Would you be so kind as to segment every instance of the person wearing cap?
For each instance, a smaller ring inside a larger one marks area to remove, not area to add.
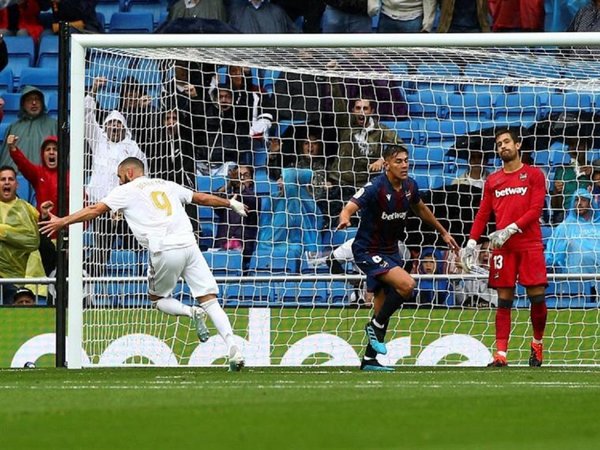
[[[18,119],[9,125],[6,131],[5,137],[11,135],[20,136],[19,147],[28,160],[37,165],[42,163],[40,151],[40,146],[47,136],[57,135],[57,121],[47,113],[46,102],[44,94],[40,89],[32,86],[25,86],[22,90]],[[0,166],[13,164],[8,148],[7,139],[4,139],[4,144],[0,153]]]
[[[553,267],[556,272],[563,273],[596,273],[600,268],[600,213],[591,193],[586,189],[577,189],[573,195],[570,208],[564,221],[554,228],[551,236],[548,240],[546,247],[545,256],[547,265]]]
[[[35,295],[30,289],[22,287],[18,289],[15,293],[13,297],[13,301],[12,302],[13,306],[31,306],[35,305]]]
[[[50,200],[54,205],[58,205],[58,140],[56,136],[52,135],[45,137],[41,146],[40,151],[42,163],[38,165],[29,160],[18,146],[19,136],[10,134],[7,138],[7,146],[11,156],[18,169],[31,184],[35,191],[38,210],[40,210],[40,205]]]

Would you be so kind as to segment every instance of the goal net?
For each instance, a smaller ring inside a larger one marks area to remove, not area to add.
[[[465,243],[480,202],[484,178],[502,165],[495,153],[495,131],[509,126],[522,136],[522,158],[546,172],[548,193],[542,224],[549,274],[545,365],[594,365],[600,360],[597,276],[600,231],[597,196],[600,192],[599,68],[592,39],[577,47],[565,47],[557,35],[471,36],[350,36],[338,43],[325,36],[145,36],[73,36],[71,107],[71,211],[100,199],[117,184],[116,167],[122,154],[144,158],[149,176],[168,179],[203,192],[242,198],[254,211],[244,222],[220,209],[186,207],[202,250],[220,285],[220,296],[249,366],[358,365],[366,342],[363,328],[371,314],[371,296],[347,249],[359,219],[348,230],[335,231],[340,208],[374,173],[368,169],[386,145],[402,144],[410,150],[410,176],[417,181],[422,199],[460,243]],[[147,252],[137,245],[123,219],[110,216],[70,230],[68,367],[138,365],[203,366],[224,364],[225,347],[216,331],[207,343],[199,343],[188,318],[167,316],[152,308],[146,293]],[[409,216],[401,246],[407,268],[418,281],[414,296],[392,317],[388,331],[389,353],[379,360],[390,365],[484,365],[492,359],[496,295],[486,285],[489,256],[486,242],[481,242],[476,273],[464,274],[439,237],[416,218]],[[509,358],[513,365],[526,364],[532,331],[529,321],[529,300],[519,286],[514,306]],[[190,306],[195,301],[183,280],[173,295]]]

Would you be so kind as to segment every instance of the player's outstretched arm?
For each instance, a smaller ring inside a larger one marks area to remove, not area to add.
[[[98,203],[84,208],[70,215],[61,218],[48,212],[49,218],[48,220],[40,222],[40,232],[47,235],[51,235],[72,224],[91,220],[109,211],[109,207],[103,203]]]
[[[359,205],[351,201],[349,201],[342,210],[340,214],[339,221],[338,225],[336,229],[339,230],[347,228],[351,224],[350,220],[353,215],[360,209]]]
[[[211,194],[196,192],[194,192],[192,199],[192,203],[205,206],[218,207],[223,207],[230,208],[238,214],[243,217],[247,217],[248,211],[249,213],[249,208],[241,202],[236,199],[237,195],[235,195],[230,199],[219,197]]]
[[[412,206],[412,208],[416,215],[421,218],[424,222],[428,224],[438,231],[444,241],[453,252],[458,253],[460,248],[455,240],[445,228],[441,224],[434,215],[427,205],[421,200],[419,202]]]

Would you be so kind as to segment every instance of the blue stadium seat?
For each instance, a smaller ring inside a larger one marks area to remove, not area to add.
[[[18,114],[20,110],[21,93],[7,93],[2,95],[2,99],[4,100],[4,114],[3,123],[10,123],[17,119]]]
[[[382,121],[381,123],[389,128],[394,129],[399,137],[406,143],[411,143],[415,145],[420,145],[425,144],[426,141],[424,129],[424,119],[408,119],[410,120],[396,121]]]
[[[0,72],[0,95],[7,93],[12,93],[14,89],[14,77],[11,69],[8,67]]]
[[[242,275],[242,261],[243,259],[241,251],[229,250],[228,251],[221,250],[217,251],[207,251],[203,253],[204,257],[215,276],[222,275],[238,276]]]
[[[39,54],[37,62],[38,67],[52,68],[58,70],[59,47],[58,40],[58,36],[54,35],[45,35],[41,37],[39,50]]]
[[[178,300],[187,305],[194,305],[194,299],[188,285],[181,279],[176,286],[173,292],[173,297]]]
[[[226,184],[226,177],[221,177],[206,175],[198,175],[196,179],[196,189],[200,192],[205,192],[209,193],[218,191],[221,188]]]
[[[106,19],[105,15],[101,12],[97,11],[96,14],[97,20],[102,30],[104,30],[105,32],[109,31],[107,29]]]
[[[281,287],[278,288],[276,294],[283,304],[302,306],[312,306],[318,304],[327,304],[327,283],[322,281],[304,281],[302,282],[284,282]]]
[[[343,281],[333,281],[328,283],[328,287],[327,296],[331,304],[346,304],[350,303],[350,296],[354,290],[353,286]]]
[[[443,92],[438,92],[428,89],[420,89],[412,93],[406,93],[406,100],[408,107],[408,113],[410,117],[422,117],[429,118],[433,117],[442,118],[447,116],[446,99],[447,93]]]
[[[461,94],[448,94],[447,98],[448,118],[453,119],[458,119],[472,121],[478,121],[482,119],[488,120],[492,119],[492,107],[494,96],[488,92],[465,92]]]
[[[110,20],[110,25],[109,27],[110,33],[126,34],[135,33],[152,33],[154,26],[154,21],[152,13],[136,13],[118,12],[113,14]]]
[[[417,73],[420,75],[427,76],[435,79],[431,81],[421,81],[417,82],[417,89],[430,89],[441,92],[455,92],[458,88],[458,84],[455,82],[448,82],[444,81],[445,77],[451,79],[460,76],[461,71],[458,65],[453,63],[437,63],[422,63],[417,68]]]
[[[153,15],[154,25],[155,27],[160,23],[161,19],[161,15],[167,11],[167,3],[163,0],[126,0],[126,7],[125,11],[129,12],[138,13],[144,12],[145,13],[150,13]]]
[[[504,95],[496,95],[493,106],[493,117],[495,122],[515,123],[534,122],[537,118],[539,111],[536,100],[537,100],[537,95],[529,93],[521,93],[517,92]]]
[[[54,118],[58,119],[58,99],[57,95],[52,94],[48,94],[50,95],[45,96],[45,101],[47,110],[49,115]]]
[[[21,199],[26,201],[35,206],[37,202],[36,201],[35,191],[27,179],[21,174],[17,174],[17,181],[18,185],[16,195]]]
[[[553,93],[548,96],[547,112],[552,113],[558,113],[566,111],[592,111],[594,104],[594,95],[590,93],[569,91],[562,93]]]
[[[96,12],[100,13],[104,16],[105,20],[105,31],[109,31],[106,27],[106,22],[110,23],[110,19],[114,13],[123,12],[125,11],[125,0],[98,0],[96,4]]]
[[[8,56],[9,60],[8,65],[12,70],[15,78],[19,79],[24,68],[34,66],[35,47],[33,39],[29,36],[5,36],[4,40],[6,43],[8,51]]]
[[[49,94],[54,94],[58,96],[58,69],[38,68],[24,68],[21,74],[20,86],[24,86],[29,85],[34,86],[44,92],[45,96]]]
[[[456,137],[467,133],[468,127],[467,122],[458,120],[437,120],[427,120],[425,123],[425,127],[426,141],[428,145],[435,144],[448,148],[455,143]]]
[[[112,250],[110,253],[109,259],[106,270],[114,275],[127,275],[136,272],[138,267],[138,256],[136,252],[131,250]]]
[[[265,306],[273,303],[274,294],[272,293],[276,288],[273,283],[254,282],[252,283],[228,283],[223,286],[223,298],[226,306]]]
[[[336,247],[353,238],[354,238],[358,229],[357,227],[351,227],[341,230],[335,230],[335,229],[323,231],[322,236],[322,245],[330,247]]]
[[[436,165],[445,162],[447,147],[439,146],[429,145],[427,146],[413,146],[409,151],[411,161],[414,165],[423,166],[427,166],[432,164]]]

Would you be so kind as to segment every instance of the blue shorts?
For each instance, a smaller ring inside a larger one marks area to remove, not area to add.
[[[355,259],[355,263],[363,273],[367,274],[367,292],[375,292],[385,285],[378,280],[379,276],[386,273],[393,268],[396,267],[404,268],[404,261],[399,254],[375,254],[359,253],[354,255]]]

